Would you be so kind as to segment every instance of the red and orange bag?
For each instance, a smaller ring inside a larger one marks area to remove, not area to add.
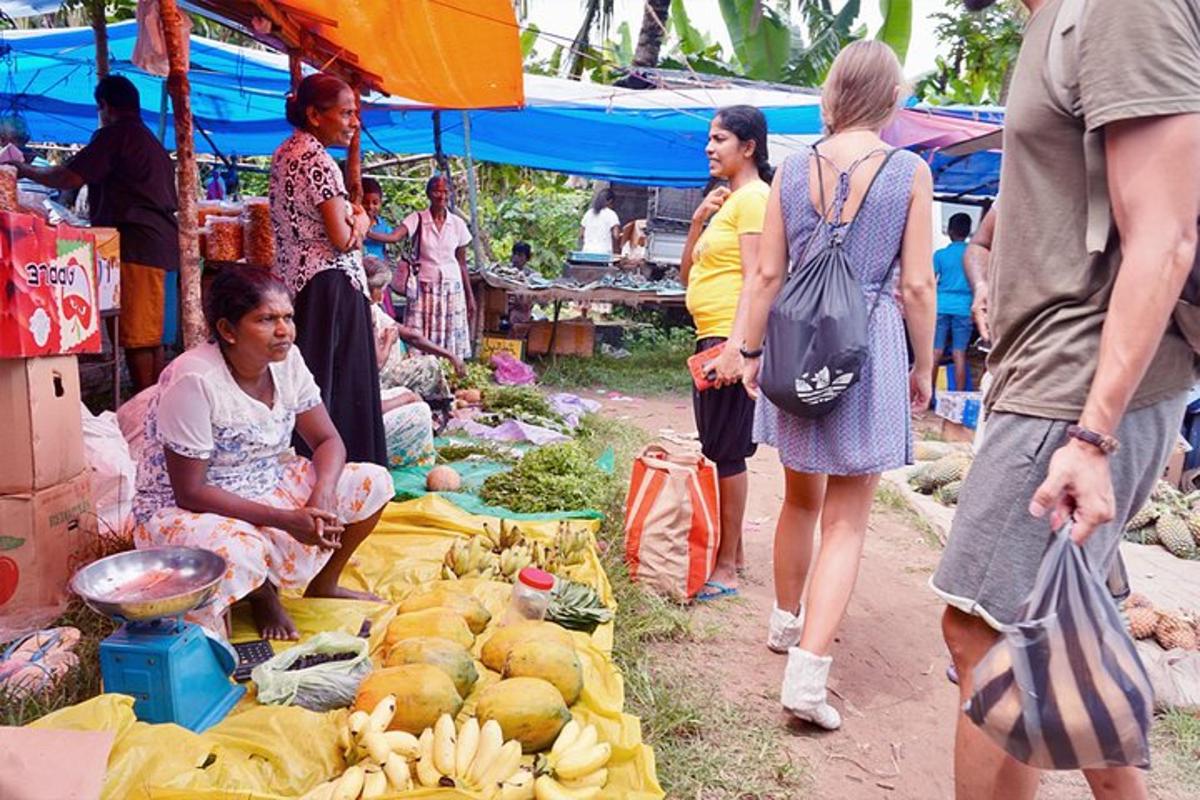
[[[658,593],[679,601],[690,600],[701,590],[714,569],[720,538],[720,523],[718,499],[718,480],[715,465],[700,455],[675,455],[659,445],[650,445],[635,459],[626,506],[625,540],[626,558],[631,578]]]

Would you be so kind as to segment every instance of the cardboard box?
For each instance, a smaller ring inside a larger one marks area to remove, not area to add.
[[[98,306],[101,312],[116,310],[120,308],[120,239],[118,231],[112,228],[94,227],[90,229],[94,239],[97,269],[97,284]]]
[[[489,363],[493,354],[503,351],[510,352],[517,360],[524,360],[525,350],[525,340],[517,337],[507,337],[499,335],[483,335],[479,353],[479,360],[485,364]]]
[[[35,492],[0,496],[0,641],[43,627],[65,611],[69,594],[68,581],[96,536],[95,516],[90,495],[90,476],[85,472],[61,484]]]
[[[101,352],[101,340],[97,300],[95,250],[92,235],[86,230],[63,225],[52,227],[34,215],[0,212],[0,287],[4,288],[0,302],[0,357],[8,358]]]
[[[76,356],[53,356],[33,359],[0,359],[0,420],[4,420],[6,429],[4,458],[0,458],[0,494],[20,494],[53,486],[68,480],[86,468],[83,444],[79,371]]]
[[[558,329],[555,336],[554,351],[555,355],[572,355],[589,357],[593,355],[595,343],[595,325],[589,320],[563,320],[558,323]],[[540,321],[529,324],[527,350],[530,355],[546,355],[549,351],[552,323],[548,321]]]

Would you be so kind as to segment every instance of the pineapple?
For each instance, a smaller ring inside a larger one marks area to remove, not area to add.
[[[1164,649],[1170,650],[1174,649],[1195,650],[1197,646],[1197,638],[1195,629],[1180,617],[1173,614],[1165,613],[1160,616],[1154,632],[1155,638]]]
[[[1123,537],[1126,541],[1137,544],[1146,545],[1155,545],[1160,544],[1155,524],[1153,523],[1134,529],[1127,529]]]
[[[1126,607],[1126,617],[1130,633],[1134,639],[1145,639],[1154,635],[1157,629],[1159,614],[1154,609],[1140,606]]]
[[[957,504],[962,484],[961,480],[948,483],[940,487],[934,491],[933,496],[935,500],[944,505],[953,506]]]
[[[1162,546],[1178,558],[1191,559],[1196,557],[1196,545],[1191,533],[1185,521],[1174,513],[1168,513],[1160,516],[1155,526],[1157,534]]]
[[[1148,502],[1130,518],[1126,525],[1126,531],[1132,531],[1152,524],[1157,520],[1161,513],[1158,507],[1154,504]]]
[[[909,485],[918,492],[928,494],[932,492],[936,487],[931,478],[933,463],[927,463],[913,470],[908,479]]]
[[[1124,604],[1125,608],[1133,608],[1137,607],[1148,608],[1153,608],[1153,603],[1145,595],[1135,592],[1130,595],[1126,600]]]
[[[1186,515],[1185,520],[1189,530],[1197,547],[1200,547],[1200,513],[1193,511]]]
[[[938,460],[931,465],[929,476],[930,482],[937,488],[956,481],[960,481],[965,477],[971,461],[962,455],[956,454]]]

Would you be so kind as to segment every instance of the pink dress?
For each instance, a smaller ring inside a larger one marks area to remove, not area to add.
[[[408,215],[401,224],[410,236],[416,236],[419,227],[417,293],[407,318],[407,324],[419,330],[427,339],[464,359],[471,357],[471,344],[465,292],[470,288],[463,285],[461,269],[455,251],[473,241],[465,220],[448,211],[440,229],[434,222],[428,209]]]

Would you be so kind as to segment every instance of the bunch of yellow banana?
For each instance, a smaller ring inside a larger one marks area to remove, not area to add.
[[[470,540],[460,539],[455,541],[447,551],[443,560],[442,573],[443,579],[451,580],[477,577],[487,579],[494,578],[499,568],[498,558],[485,543],[483,537],[474,537]]]
[[[521,570],[533,564],[533,553],[530,545],[522,543],[510,547],[499,554],[499,566],[501,576],[511,582],[515,582],[517,576]]]
[[[555,565],[555,558],[552,549],[542,542],[536,541],[531,541],[530,546],[533,556],[533,565],[540,569],[552,572]]]
[[[356,761],[339,777],[318,785],[304,795],[303,800],[371,800],[413,788],[410,763],[419,756],[419,740],[407,732],[386,730],[396,711],[395,697],[389,694],[379,702],[370,714],[360,710],[351,714],[339,735],[339,740],[348,761]]]
[[[545,760],[545,772],[536,779],[534,787],[536,800],[591,800],[597,796],[608,780],[607,765],[611,757],[611,747],[608,743],[598,742],[598,732],[593,725],[582,726],[572,719],[563,728]]]
[[[565,522],[560,522],[554,545],[558,563],[565,567],[584,563],[586,554],[591,545],[591,540],[587,531],[583,528],[573,528]]]
[[[506,527],[502,519],[500,525],[499,538],[497,543],[498,549],[503,550],[525,543],[526,538],[520,528],[514,524]]]
[[[418,784],[423,787],[456,787],[478,792],[484,800],[534,800],[534,777],[531,771],[521,768],[522,747],[518,740],[505,742],[499,723],[492,719],[481,726],[477,718],[470,717],[457,729],[449,714],[441,716],[432,729],[426,729],[417,741],[419,749],[415,769]]]

